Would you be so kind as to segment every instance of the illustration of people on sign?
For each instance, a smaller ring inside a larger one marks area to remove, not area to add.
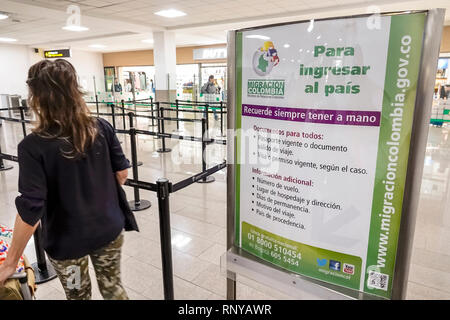
[[[262,76],[267,75],[272,69],[274,67],[278,64],[280,60],[276,49],[272,41],[265,41],[262,47],[259,48],[255,53],[253,59],[253,63],[254,69],[256,73]]]

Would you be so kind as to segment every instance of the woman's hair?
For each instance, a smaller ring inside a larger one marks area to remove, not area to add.
[[[29,70],[27,83],[29,87],[29,96],[28,101],[30,106],[38,117],[38,122],[33,132],[40,136],[47,138],[55,138],[62,139],[68,142],[71,147],[70,150],[62,151],[64,156],[68,158],[77,158],[84,155],[87,148],[93,144],[98,132],[95,118],[90,117],[90,112],[83,98],[83,92],[78,84],[76,72],[72,64],[65,60],[61,59],[57,59],[53,61],[47,60],[43,60],[31,66]]]

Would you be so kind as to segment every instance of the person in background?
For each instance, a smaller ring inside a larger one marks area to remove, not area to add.
[[[214,96],[217,92],[217,89],[215,85],[215,80],[213,75],[210,75],[207,83],[204,84],[201,89],[201,93],[203,94],[205,98],[205,102],[214,102]],[[213,109],[214,117],[215,120],[218,120],[217,110]]]
[[[125,89],[126,87],[126,92],[130,92],[132,91],[132,87],[131,82],[128,78],[126,81]]]
[[[442,84],[440,84],[439,95],[440,99],[442,99],[446,98],[447,95],[446,94],[445,86]]]
[[[33,132],[24,138],[18,146],[19,178],[19,195],[15,201],[18,212],[16,219],[13,238],[7,258],[0,267],[0,287],[14,273],[16,265],[30,238],[40,224],[42,228],[43,246],[63,286],[67,299],[74,300],[91,300],[91,281],[89,276],[88,257],[92,261],[100,291],[104,299],[119,300],[127,300],[128,296],[122,285],[120,268],[121,250],[124,241],[123,230],[125,226],[125,212],[121,210],[118,184],[125,184],[130,164],[123,152],[112,126],[104,119],[91,117],[78,84],[76,71],[68,61],[62,59],[52,60],[43,60],[31,66],[28,73],[29,103],[38,120]]]
[[[217,79],[215,79],[215,85],[217,89],[216,92],[218,94],[220,94],[221,90],[221,88],[217,81]]]
[[[116,80],[115,78],[114,83],[114,91],[118,93],[122,93],[122,87],[117,78]]]
[[[155,93],[155,89],[153,79],[151,79],[150,82],[151,92],[154,93]]]

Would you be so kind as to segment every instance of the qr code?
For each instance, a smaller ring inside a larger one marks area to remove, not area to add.
[[[373,271],[369,271],[368,282],[368,287],[371,288],[381,289],[382,290],[387,291],[388,287],[389,277],[389,275]]]

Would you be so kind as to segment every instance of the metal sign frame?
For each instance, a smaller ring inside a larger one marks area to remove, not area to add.
[[[432,9],[428,10],[393,12],[379,14],[383,16],[416,13],[427,13],[425,22],[413,120],[407,168],[397,249],[393,279],[392,299],[406,299],[407,286],[412,248],[425,153],[426,142],[427,142],[435,76],[439,55],[443,24],[445,16],[445,9]],[[304,20],[230,31],[228,33],[228,86],[229,92],[227,104],[228,115],[227,162],[227,251],[225,256],[227,273],[227,299],[236,299],[236,275],[241,273],[245,276],[269,280],[271,286],[291,294],[300,288],[320,298],[330,299],[383,299],[367,293],[338,286],[287,271],[248,253],[235,246],[235,194],[236,188],[235,173],[236,135],[235,137],[236,105],[236,34],[239,32],[283,25],[308,22],[311,20]],[[366,17],[370,17],[370,14],[318,19],[317,21]]]

